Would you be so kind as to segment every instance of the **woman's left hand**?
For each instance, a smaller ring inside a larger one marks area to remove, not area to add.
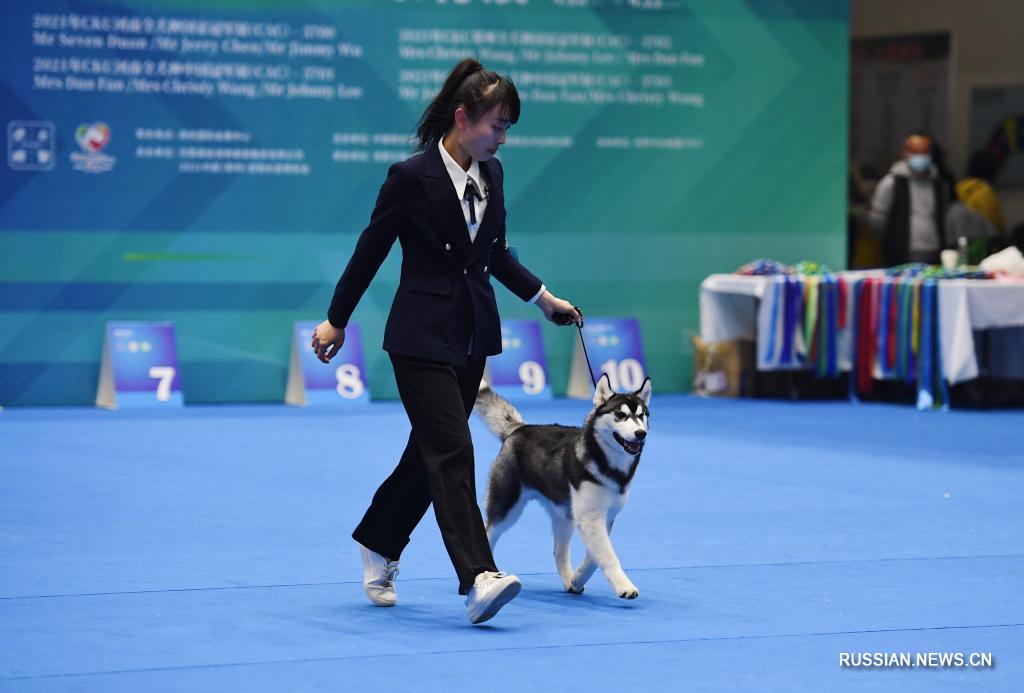
[[[547,319],[559,325],[563,324],[553,318],[555,313],[562,313],[570,316],[573,324],[580,325],[582,318],[579,311],[570,303],[553,295],[549,291],[545,290],[536,302],[537,306],[541,309]]]

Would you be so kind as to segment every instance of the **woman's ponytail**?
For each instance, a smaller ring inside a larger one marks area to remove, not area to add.
[[[510,124],[517,122],[520,111],[520,100],[515,87],[510,78],[501,76],[494,72],[487,70],[476,59],[466,58],[456,64],[447,77],[441,89],[419,119],[416,131],[418,143],[417,151],[422,151],[437,143],[453,127],[455,110],[461,105],[465,108],[471,120],[477,119],[484,113],[500,103],[503,107],[503,115]]]

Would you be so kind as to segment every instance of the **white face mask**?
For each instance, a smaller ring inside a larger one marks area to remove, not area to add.
[[[922,173],[927,171],[930,169],[932,161],[930,155],[926,154],[910,154],[907,159],[909,167],[915,172]]]

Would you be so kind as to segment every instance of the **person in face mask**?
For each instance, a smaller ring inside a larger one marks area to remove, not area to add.
[[[944,212],[949,201],[945,186],[932,159],[932,144],[929,137],[916,133],[908,136],[904,142],[903,158],[893,164],[889,172],[879,183],[872,198],[869,219],[874,229],[882,235],[883,256],[887,267],[910,262],[938,263],[940,251],[944,248]]]

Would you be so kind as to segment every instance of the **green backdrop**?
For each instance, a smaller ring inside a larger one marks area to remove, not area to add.
[[[323,318],[337,279],[367,218],[389,162],[409,155],[407,140],[427,99],[459,56],[476,54],[488,68],[512,75],[523,98],[522,116],[503,151],[510,241],[554,293],[582,305],[589,315],[638,317],[656,392],[689,390],[692,367],[690,338],[698,329],[698,285],[705,276],[765,255],[783,261],[816,260],[838,267],[844,264],[848,46],[848,0],[564,2],[529,0],[453,2],[58,2],[5,2],[0,33],[7,51],[0,68],[0,99],[9,161],[0,171],[0,405],[87,404],[94,398],[106,320],[173,320],[186,402],[282,401],[294,320]],[[363,327],[369,382],[374,398],[396,397],[389,363],[378,345],[397,281],[400,249],[396,246],[353,317]],[[544,336],[555,393],[564,394],[575,331],[544,325]],[[53,133],[49,169],[17,160],[17,122]],[[499,304],[504,317],[541,317],[498,286]],[[101,171],[82,171],[83,157]]]

